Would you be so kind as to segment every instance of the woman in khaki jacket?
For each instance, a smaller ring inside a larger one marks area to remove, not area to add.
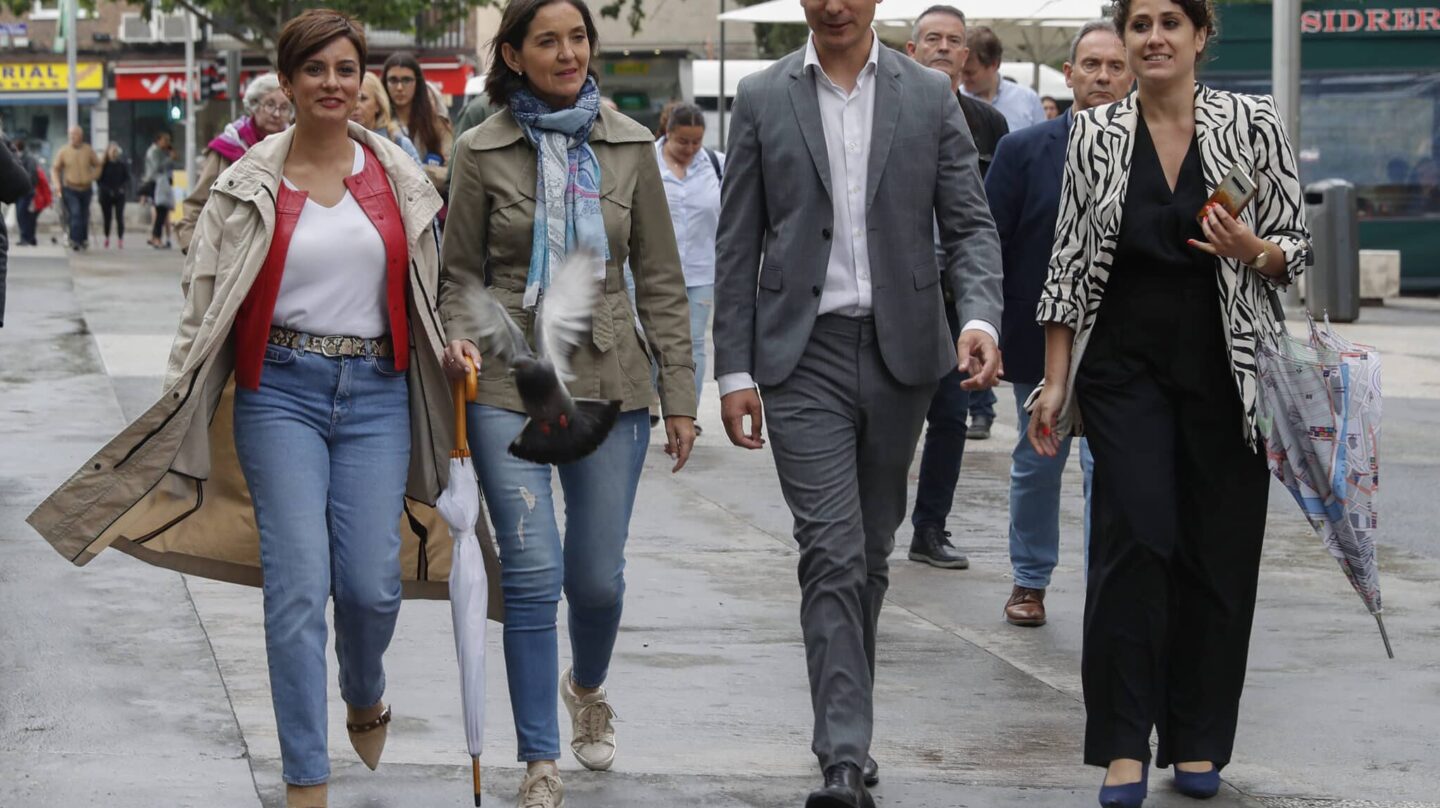
[[[68,557],[80,564],[111,543],[154,564],[258,585],[263,571],[266,647],[289,806],[325,806],[329,767],[326,732],[326,604],[333,592],[340,682],[351,743],[367,766],[378,764],[389,720],[382,660],[394,628],[404,578],[414,594],[442,595],[450,542],[431,511],[447,467],[449,408],[435,300],[438,258],[432,223],[441,201],[417,165],[396,145],[347,120],[358,94],[366,50],[362,26],[334,11],[310,10],[288,22],[277,43],[282,84],[298,110],[297,126],[257,144],[219,178],[198,223],[187,266],[191,280],[161,399],[30,515],[30,523]]]
[[[468,356],[482,367],[479,399],[469,416],[473,455],[499,543],[506,612],[504,651],[521,760],[531,765],[521,788],[521,806],[551,808],[562,803],[563,791],[554,762],[560,756],[556,680],[573,722],[572,752],[587,769],[607,770],[615,757],[614,713],[603,689],[623,607],[624,543],[648,442],[652,355],[657,364],[669,451],[682,468],[694,441],[695,387],[685,284],[650,132],[622,115],[602,108],[589,60],[597,37],[589,11],[580,0],[511,0],[503,13],[486,90],[498,112],[460,138],[456,146],[441,279],[440,308],[449,345],[445,357],[452,374]],[[509,372],[480,337],[482,301],[493,294],[527,331],[549,274],[573,247],[595,253],[596,283],[604,286],[593,317],[593,339],[570,360],[577,378],[567,386],[578,396],[623,401],[619,422],[595,454],[558,468],[566,503],[566,534],[562,543],[554,514],[550,469],[509,456],[506,449],[526,420]],[[568,602],[573,669],[558,675],[556,613],[562,587]],[[650,349],[641,342],[621,274],[627,258],[635,276],[637,309]]]

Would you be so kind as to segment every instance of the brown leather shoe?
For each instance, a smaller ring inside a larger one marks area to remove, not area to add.
[[[1046,624],[1046,613],[1044,604],[1045,590],[1029,588],[1015,585],[1003,610],[1008,624],[1024,627],[1038,627]]]
[[[316,785],[304,786],[287,785],[286,808],[326,808],[328,803],[327,784],[323,783]]]

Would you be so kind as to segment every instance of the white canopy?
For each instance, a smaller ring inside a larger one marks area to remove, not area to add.
[[[718,94],[720,66],[720,60],[696,60],[691,63],[693,90],[695,98],[714,98]],[[725,72],[726,96],[732,98],[736,95],[740,81],[747,76],[761,71],[772,64],[773,60],[751,60],[729,59],[724,62]]]
[[[1063,72],[1048,65],[1041,63],[1039,75],[1039,86],[1034,88],[1041,96],[1048,96],[1061,100],[1073,99],[1073,91],[1066,85]],[[1023,86],[1033,87],[1034,77],[1034,62],[1018,62],[1002,61],[1000,68],[1001,77],[1010,79]]]
[[[1078,23],[1102,16],[1104,0],[962,0],[959,6],[968,19],[979,21],[1024,21],[1037,22],[1063,20]],[[766,2],[718,15],[719,19],[726,22],[804,23],[805,19],[800,0],[770,0]],[[932,0],[884,0],[877,5],[875,20],[880,21],[910,21],[934,4]]]

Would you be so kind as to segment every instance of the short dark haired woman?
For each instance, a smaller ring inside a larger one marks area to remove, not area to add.
[[[413,55],[407,52],[391,53],[384,63],[381,76],[388,94],[392,115],[412,141],[420,155],[426,173],[441,193],[446,193],[449,173],[447,168],[453,146],[453,133],[451,122],[436,106],[420,64]]]
[[[326,603],[333,592],[339,677],[351,743],[366,766],[378,766],[390,717],[382,659],[392,636],[401,599],[400,533],[404,496],[422,485],[412,476],[412,434],[432,439],[413,450],[432,459],[439,456],[427,412],[409,402],[446,399],[437,335],[425,327],[432,314],[415,308],[430,296],[410,291],[435,286],[438,258],[429,226],[441,202],[414,162],[396,145],[349,121],[364,77],[366,46],[362,25],[341,13],[320,9],[304,11],[284,27],[277,42],[280,84],[295,111],[295,127],[253,146],[222,176],[195,229],[186,328],[194,328],[230,275],[256,279],[230,293],[244,296],[232,330],[235,353],[234,447],[253,503],[264,574],[266,646],[289,807],[325,806],[329,769],[326,726]]]
[[[458,374],[466,357],[482,367],[479,402],[469,412],[471,447],[499,544],[505,605],[504,651],[521,760],[530,764],[518,804],[531,808],[557,808],[564,800],[556,761],[560,754],[556,682],[573,721],[572,750],[582,765],[595,770],[610,769],[616,753],[613,713],[604,688],[623,606],[624,545],[649,438],[652,354],[657,364],[669,450],[683,467],[694,440],[695,391],[685,283],[649,130],[602,105],[590,61],[597,37],[589,10],[581,0],[510,0],[503,13],[485,89],[498,111],[459,138],[455,149],[449,219],[444,239],[440,307],[447,338],[446,369]],[[571,391],[623,402],[618,423],[593,455],[558,468],[567,514],[564,541],[557,527],[549,467],[517,460],[505,451],[526,420],[515,384],[482,335],[487,301],[496,297],[517,323],[530,323],[550,274],[574,248],[588,251],[599,294],[592,320],[593,335],[572,359]],[[556,619],[562,588],[567,598],[573,669],[559,673]],[[621,276],[627,259],[636,278],[638,311],[651,350],[642,345]]]
[[[1094,458],[1091,541],[1082,670],[1087,716],[1085,763],[1108,768],[1099,804],[1135,808],[1146,798],[1152,727],[1159,732],[1157,766],[1176,765],[1175,787],[1191,797],[1213,797],[1233,748],[1254,608],[1269,485],[1257,427],[1255,343],[1271,334],[1270,286],[1288,284],[1303,268],[1309,247],[1296,161],[1272,99],[1217,91],[1196,83],[1196,66],[1215,30],[1213,0],[1119,0],[1113,13],[1139,86],[1127,99],[1076,115],[1068,146],[1055,247],[1037,318],[1047,329],[1045,382],[1032,402],[1029,438],[1041,454],[1053,455],[1060,439],[1083,424]],[[1254,182],[1258,195],[1234,216],[1206,200],[1231,170]]]

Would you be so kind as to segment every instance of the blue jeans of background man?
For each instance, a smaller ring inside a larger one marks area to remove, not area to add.
[[[695,368],[697,404],[703,391],[706,363],[706,341],[714,299],[714,286],[710,285],[687,286],[687,294],[689,301],[691,331],[692,355]]]
[[[973,392],[970,397],[969,414],[973,420],[982,420],[993,423],[995,419],[995,407],[998,400],[993,389],[988,389]]]
[[[334,358],[268,345],[259,390],[236,389],[233,438],[252,501],[260,536],[267,658],[285,782],[299,786],[326,782],[330,773],[327,742],[326,602],[333,593],[340,692],[345,702],[360,708],[377,704],[386,690],[382,657],[391,640],[400,604],[399,529],[410,458],[410,426],[407,382],[389,358]]]
[[[1073,438],[1064,439],[1056,456],[1050,459],[1037,453],[1025,435],[1030,419],[1023,405],[1038,385],[1015,383],[1014,388],[1020,435],[1012,455],[1010,494],[1009,548],[1014,580],[1017,585],[1028,588],[1046,589],[1059,557],[1059,513],[1062,475],[1069,455]],[[1094,462],[1086,442],[1082,437],[1080,447],[1085,501],[1084,522],[1084,555],[1087,570],[1090,528],[1090,493]]]
[[[19,232],[19,243],[23,245],[36,245],[36,224],[38,216],[33,210],[34,193],[31,193],[19,199],[16,204],[16,215]]]
[[[69,224],[69,234],[72,245],[82,245],[88,243],[88,232],[89,216],[92,191],[88,189],[80,191],[66,187],[62,189],[62,199],[65,206]]]
[[[912,524],[916,528],[929,525],[943,529],[952,506],[962,463],[967,431],[967,416],[973,394],[960,385],[969,375],[956,369],[949,372],[940,380],[926,416],[926,427],[923,444]],[[958,341],[959,323],[953,306],[946,305],[947,318],[953,341]]]
[[[472,405],[468,411],[470,445],[499,546],[505,614],[503,645],[520,762],[559,759],[557,610],[562,588],[569,605],[569,626],[574,682],[583,687],[597,687],[605,682],[620,622],[624,590],[624,552],[635,496],[649,441],[648,411],[641,409],[622,413],[609,436],[592,455],[557,468],[565,498],[566,532],[562,543],[554,510],[551,467],[516,459],[506,449],[525,424],[526,415],[490,406]]]

